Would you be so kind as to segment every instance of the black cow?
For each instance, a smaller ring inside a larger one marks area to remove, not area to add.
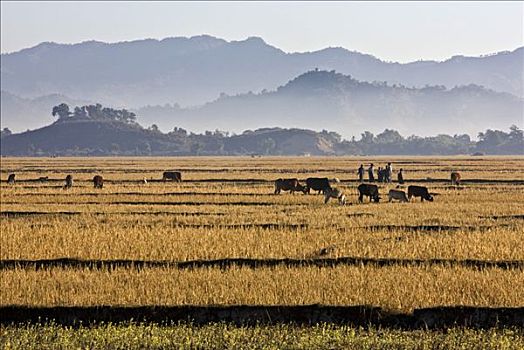
[[[7,181],[8,184],[15,184],[15,174],[9,174]]]
[[[280,194],[282,190],[283,191],[288,191],[292,194],[296,191],[302,192],[305,193],[306,191],[306,187],[300,184],[297,178],[284,179],[280,178],[275,181],[275,189],[274,194]]]
[[[428,191],[427,187],[422,186],[410,185],[408,188],[408,200],[412,201],[411,200],[412,197],[421,197],[421,202],[425,200],[424,199],[432,202],[433,201],[433,197],[431,195]]]
[[[68,189],[72,187],[73,185],[73,179],[72,175],[67,175],[65,179],[65,184],[63,188],[66,189]]]
[[[95,175],[93,179],[94,188],[97,188],[102,189],[103,187],[103,177],[99,175]]]
[[[377,203],[379,202],[380,198],[379,194],[378,187],[377,185],[369,184],[360,184],[358,187],[359,195],[359,199],[358,197],[359,202],[363,203],[363,198],[364,196],[368,196],[370,198],[370,202],[373,201]]]
[[[163,173],[163,176],[162,180],[164,181],[168,180],[172,180],[176,182],[180,182],[182,181],[182,177],[180,172],[174,171],[167,171]]]
[[[310,193],[310,189],[312,189],[318,191],[317,194],[323,193],[327,190],[330,190],[331,188],[328,178],[310,178],[306,179],[306,188],[305,193]]]

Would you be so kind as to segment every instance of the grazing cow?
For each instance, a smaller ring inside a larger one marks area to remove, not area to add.
[[[162,180],[164,181],[168,180],[172,180],[176,182],[180,182],[182,181],[182,177],[180,172],[172,171],[167,171],[163,173],[163,177]]]
[[[323,256],[331,254],[337,249],[337,246],[333,244],[333,245],[328,246],[321,249],[320,249],[316,255],[321,256]]]
[[[306,189],[305,193],[310,193],[310,189],[312,189],[318,191],[317,194],[324,193],[325,193],[327,189],[331,189],[330,183],[328,178],[309,178],[307,179],[306,180]]]
[[[97,175],[93,177],[94,188],[97,188],[102,189],[103,187],[103,177],[99,175]]]
[[[433,197],[428,191],[427,187],[422,186],[410,185],[408,188],[408,199],[410,202],[412,197],[421,197],[421,202],[425,200],[431,201],[432,202],[433,201]]]
[[[144,177],[142,181],[143,184],[147,184],[148,183],[146,177]]]
[[[47,177],[49,176],[44,176],[46,177],[39,177],[38,181],[43,182],[41,183],[47,182],[49,178]]]
[[[275,189],[274,194],[280,194],[282,190],[283,191],[289,191],[292,195],[295,191],[299,191],[305,193],[306,193],[306,187],[300,184],[297,178],[284,179],[280,178],[275,181]]]
[[[460,173],[456,172],[452,172],[451,175],[451,184],[452,186],[455,185],[459,186],[461,181],[461,177]]]
[[[9,174],[7,181],[8,184],[15,184],[15,174]]]
[[[380,199],[379,193],[377,185],[369,184],[360,184],[358,187],[359,195],[359,199],[358,197],[359,202],[363,203],[363,197],[367,195],[370,199],[370,203],[373,199],[374,202],[378,203]]]
[[[72,187],[73,185],[73,179],[72,175],[67,175],[65,179],[65,184],[63,188],[64,189],[68,189]]]
[[[346,201],[345,195],[344,195],[342,191],[337,188],[330,188],[332,187],[325,189],[324,194],[325,199],[324,201],[326,205],[330,199],[330,198],[334,198],[338,200],[340,205],[345,205]]]
[[[405,192],[400,190],[391,189],[388,194],[389,200],[390,203],[393,199],[398,200],[401,202],[408,202],[408,199]]]

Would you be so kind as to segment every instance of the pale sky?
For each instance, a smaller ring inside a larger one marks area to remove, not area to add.
[[[340,46],[348,49],[370,54],[387,61],[407,62],[422,59],[443,60],[458,54],[473,56],[514,49],[524,45],[524,2],[306,2],[101,2],[11,2],[1,0],[1,53],[7,53],[33,46],[44,41],[63,43],[75,43],[88,40],[114,42],[150,38],[162,39],[166,37],[199,35],[206,34],[229,40],[242,40],[250,36],[260,36],[268,43],[287,52],[300,52],[317,50],[330,46]]]

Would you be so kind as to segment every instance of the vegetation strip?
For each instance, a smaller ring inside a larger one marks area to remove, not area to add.
[[[12,305],[0,307],[0,323],[4,325],[24,323],[51,323],[65,325],[95,324],[103,322],[137,322],[160,323],[187,321],[197,324],[206,324],[212,322],[225,322],[240,325],[277,324],[287,323],[308,324],[328,323],[333,324],[350,324],[354,326],[411,329],[438,329],[451,327],[490,328],[524,327],[524,308],[487,308],[462,306],[416,309],[410,314],[397,313],[371,306],[343,306],[309,305],[284,306],[268,305],[208,306],[149,306],[127,307],[101,306],[79,307],[69,306],[47,307],[35,307]]]
[[[524,261],[520,260],[508,261],[488,261],[469,259],[460,260],[450,259],[405,259],[383,258],[340,257],[338,258],[321,258],[299,259],[286,258],[276,259],[230,258],[208,260],[165,261],[120,259],[114,260],[89,260],[70,258],[31,260],[11,259],[0,260],[0,269],[30,268],[38,270],[58,267],[63,268],[75,268],[104,269],[127,268],[141,269],[146,268],[174,268],[181,269],[210,267],[223,269],[235,266],[253,268],[263,268],[280,266],[293,267],[312,266],[323,267],[371,265],[380,267],[393,266],[413,266],[432,265],[455,266],[483,269],[487,268],[514,269],[524,269]]]

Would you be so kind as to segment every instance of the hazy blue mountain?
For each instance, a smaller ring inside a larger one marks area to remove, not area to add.
[[[56,119],[51,115],[52,107],[64,102],[70,105],[83,105],[88,103],[88,101],[70,98],[66,96],[58,94],[53,94],[39,97],[32,99],[22,98],[1,89],[0,95],[1,127],[8,127],[11,131],[16,132],[38,128],[51,123]]]
[[[443,62],[425,61],[401,64],[382,61],[370,55],[349,51],[343,48],[328,48],[314,52],[296,53],[287,53],[266,43],[260,38],[252,37],[242,41],[228,41],[204,35],[188,38],[180,37],[157,40],[150,39],[110,44],[92,41],[75,44],[42,43],[37,46],[1,56],[1,73],[2,89],[23,97],[35,97],[52,94],[62,94],[75,99],[83,99],[121,107],[136,108],[146,105],[158,105],[178,103],[183,106],[200,104],[216,99],[222,92],[230,95],[250,91],[273,90],[302,73],[317,68],[324,70],[335,70],[363,81],[386,81],[391,84],[402,84],[406,86],[444,85],[449,88],[459,85],[477,84],[498,91],[523,96],[524,48],[483,57],[471,57],[455,56]]]
[[[338,130],[345,138],[366,130],[377,132],[387,128],[392,128],[406,135],[413,134],[424,135],[466,133],[474,135],[481,129],[494,128],[503,128],[513,124],[523,126],[524,99],[506,93],[497,92],[475,85],[462,86],[448,89],[442,86],[432,86],[419,89],[381,83],[371,83],[359,81],[349,76],[331,71],[310,71],[299,76],[274,91],[256,94],[250,93],[231,96],[223,96],[214,101],[195,108],[182,108],[175,105],[146,107],[138,110],[138,121],[145,125],[155,123],[163,130],[170,130],[176,126],[200,132],[211,128],[236,132],[270,126],[307,128],[315,130],[330,129]]]

